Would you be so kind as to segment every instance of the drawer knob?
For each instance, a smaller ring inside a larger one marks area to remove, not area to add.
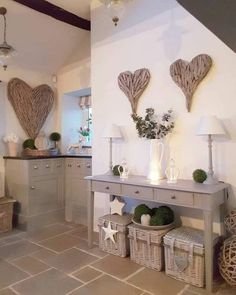
[[[35,188],[35,186],[31,186],[31,189],[34,190]]]
[[[86,165],[87,168],[91,168],[91,165],[89,164]]]
[[[80,168],[82,166],[79,164],[77,164],[77,167]]]
[[[111,188],[108,186],[104,189],[109,190]]]
[[[176,199],[176,196],[174,195],[172,196],[171,197],[172,200]]]
[[[137,194],[141,193],[137,190],[136,192],[135,190],[135,194]]]
[[[56,166],[59,168],[62,166],[59,164]]]
[[[46,168],[50,168],[50,167],[47,163]]]
[[[72,167],[72,165],[70,164],[68,164],[68,167]]]
[[[35,169],[38,169],[38,166],[36,165],[35,164],[33,168]]]

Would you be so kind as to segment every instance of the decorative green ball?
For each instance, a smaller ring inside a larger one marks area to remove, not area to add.
[[[193,178],[195,182],[199,183],[203,183],[207,178],[207,174],[204,170],[200,169],[196,169],[193,173]]]
[[[26,139],[23,143],[23,149],[27,149],[26,148],[34,150],[35,148],[36,150],[35,143],[34,139],[28,138],[30,139]]]
[[[56,141],[60,141],[61,137],[60,133],[56,132],[54,132],[50,134],[50,140],[58,142]]]
[[[156,214],[151,217],[150,224],[152,226],[157,226],[166,225],[172,223],[174,220],[174,213],[172,209],[166,206],[161,206],[157,208],[155,208],[155,213]]]
[[[147,214],[151,215],[150,212],[151,214],[151,210],[147,205],[143,204],[141,204],[137,206],[134,211],[134,221],[139,222],[137,223],[141,223],[141,217],[143,214]]]
[[[112,170],[114,175],[116,176],[120,176],[120,173],[121,172],[123,172],[123,167],[119,165],[114,165],[116,166],[113,166]],[[120,170],[120,172],[118,171]]]

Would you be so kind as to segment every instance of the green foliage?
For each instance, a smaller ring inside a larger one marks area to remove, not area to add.
[[[151,210],[148,206],[144,204],[142,204],[138,205],[135,209],[134,214],[134,221],[138,222],[139,224],[141,221],[141,216],[144,214],[150,214]]]
[[[174,127],[174,124],[172,114],[172,110],[168,110],[168,112],[163,114],[162,116],[156,116],[153,108],[147,108],[146,110],[146,114],[144,118],[136,114],[132,114],[131,116],[133,120],[136,125],[137,133],[138,131],[138,136],[142,138],[153,139],[159,139],[164,137],[170,132],[171,132]]]
[[[207,174],[204,170],[200,169],[196,169],[193,173],[193,175],[192,175],[195,182],[199,183],[203,183],[207,178]]]
[[[166,225],[172,223],[174,220],[174,214],[173,210],[166,206],[161,206],[158,208],[156,208],[155,213],[156,214],[151,217],[150,224],[152,226],[157,226]]]
[[[34,139],[28,138],[30,139],[27,139],[24,141],[22,145],[23,145],[23,149],[27,149],[26,148],[34,150],[35,148],[36,150]]]
[[[116,166],[113,166],[112,170],[114,175],[116,176],[120,176],[120,174],[119,169],[122,173],[123,171],[123,167],[119,165],[114,165]]]
[[[56,132],[54,132],[50,134],[50,140],[58,142],[56,141],[60,141],[61,137],[60,133]]]

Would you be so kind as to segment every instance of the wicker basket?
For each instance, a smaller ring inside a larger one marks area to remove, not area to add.
[[[166,233],[173,228],[173,226],[169,228],[161,230],[156,230],[144,229],[133,224],[128,226],[129,230],[130,248],[130,254],[131,260],[139,264],[150,268],[159,271],[163,270],[164,262],[164,255],[163,242],[163,238]]]
[[[124,257],[129,256],[129,249],[128,230],[127,225],[131,223],[132,215],[128,214],[122,215],[124,216],[117,215],[113,215],[109,214],[99,218],[99,248],[103,251],[119,256]],[[111,239],[109,239],[105,240],[105,233],[102,227],[107,227],[109,223],[110,221],[111,227],[111,228],[118,231],[114,236],[115,243],[113,243]]]
[[[33,149],[35,150],[27,148],[23,150],[23,155],[27,157],[39,157],[50,156],[50,150],[41,150]]]
[[[165,268],[166,274],[177,279],[196,286],[199,287],[203,287],[205,283],[205,276],[204,253],[204,236],[203,231],[196,229],[188,227],[181,227],[171,231],[164,237],[165,255]]]
[[[13,210],[13,205],[15,201],[15,200],[6,197],[2,197],[1,199],[0,197],[0,231],[1,233],[6,232],[12,230],[12,226]]]

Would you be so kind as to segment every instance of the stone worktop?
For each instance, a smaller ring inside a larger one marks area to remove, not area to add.
[[[91,155],[83,154],[59,154],[61,155],[49,156],[22,156],[24,155],[20,156],[13,157],[7,156],[2,157],[5,159],[23,160],[27,160],[44,159],[62,158],[92,158],[92,156]]]

